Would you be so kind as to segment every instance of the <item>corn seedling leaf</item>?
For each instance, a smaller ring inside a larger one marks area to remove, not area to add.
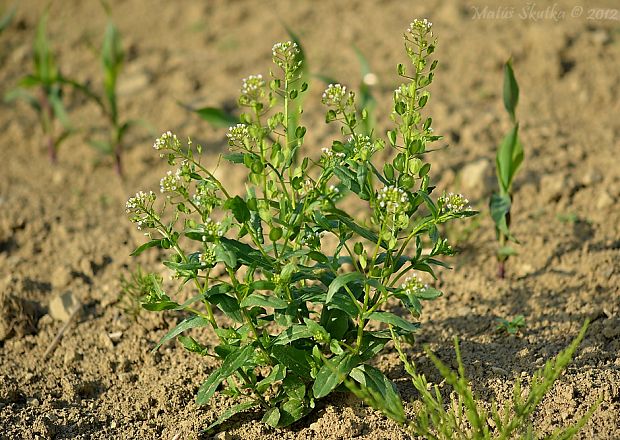
[[[512,61],[510,58],[504,65],[503,99],[505,108],[510,115],[513,122],[517,121],[515,113],[519,97],[519,89],[512,66]]]
[[[240,123],[240,119],[222,109],[213,107],[204,107],[199,109],[191,110],[204,120],[213,126],[217,128],[226,128],[233,125]]]

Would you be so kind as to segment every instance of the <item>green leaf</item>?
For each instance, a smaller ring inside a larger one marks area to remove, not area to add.
[[[372,312],[368,317],[368,319],[390,324],[411,332],[415,331],[420,327],[420,323],[412,323],[408,321],[401,317],[389,312]]]
[[[154,247],[161,247],[161,240],[159,239],[153,239],[148,242],[143,244],[134,250],[130,255],[131,256],[135,256],[139,255],[144,251],[147,249]]]
[[[491,197],[489,205],[491,216],[499,232],[510,238],[511,236],[509,229],[508,229],[506,217],[511,208],[511,198],[507,195],[501,195],[495,192]]]
[[[326,303],[330,303],[336,292],[337,292],[343,287],[353,282],[360,281],[364,280],[364,275],[359,272],[352,272],[344,274],[338,276],[330,283],[327,294],[326,299]]]
[[[350,321],[348,313],[334,308],[324,308],[321,314],[321,319],[320,323],[327,332],[328,332],[332,339],[341,340],[350,329]]]
[[[269,426],[276,428],[278,425],[280,418],[280,412],[278,408],[276,407],[272,407],[264,413],[262,420],[262,422]]]
[[[442,296],[442,292],[439,290],[431,287],[427,287],[415,292],[415,297],[416,297],[423,300],[432,300]]]
[[[226,128],[233,125],[240,123],[240,119],[222,109],[213,107],[203,107],[203,108],[191,110],[195,113],[208,123],[217,128]]]
[[[276,427],[284,427],[288,426],[297,421],[303,417],[308,414],[311,408],[308,406],[306,401],[302,398],[290,398],[280,405],[280,417]]]
[[[343,223],[348,227],[354,232],[360,236],[373,243],[379,243],[379,237],[373,232],[357,224],[348,214],[343,211],[338,210],[340,209],[331,208],[329,211],[330,216]],[[384,240],[381,240],[381,247],[386,248],[387,246]]]
[[[25,90],[21,88],[17,88],[7,92],[4,96],[4,102],[9,103],[16,100],[20,99],[25,101],[33,108],[38,112],[41,112],[41,106],[37,98],[32,94]]]
[[[227,249],[231,251],[235,254],[238,261],[246,265],[251,266],[260,267],[267,270],[273,270],[273,264],[272,260],[262,254],[256,249],[247,244],[231,239],[222,236],[220,239],[221,244]]]
[[[58,71],[55,64],[54,56],[49,45],[46,33],[46,29],[48,14],[48,6],[40,19],[36,29],[35,40],[33,48],[33,54],[36,74],[45,85],[49,86],[54,83],[58,75]]]
[[[438,212],[437,208],[435,204],[426,191],[422,190],[421,190],[416,193],[417,194],[422,197],[427,207],[431,213],[433,217],[433,218],[437,218],[438,214]]]
[[[285,394],[291,398],[302,400],[304,399],[306,390],[304,383],[294,376],[287,376],[282,383]]]
[[[109,20],[106,27],[102,49],[102,62],[104,69],[104,89],[109,105],[109,110],[112,120],[116,122],[118,118],[117,114],[116,89],[117,78],[124,60],[124,53],[119,33],[117,28],[111,20]]]
[[[514,123],[516,119],[515,113],[518,102],[519,94],[519,89],[512,66],[512,61],[510,58],[504,65],[503,99],[505,108],[510,115]]]
[[[250,212],[245,201],[238,195],[233,198],[228,200],[225,204],[224,207],[231,210],[236,220],[240,223],[244,223],[250,220]]]
[[[325,361],[327,362],[319,369],[313,385],[313,394],[315,398],[321,398],[326,396],[345,380],[351,370],[361,362],[360,356],[345,353]]]
[[[236,371],[247,363],[254,355],[254,347],[251,345],[247,345],[240,349],[237,349],[228,355],[225,359],[220,369],[221,373],[223,377],[228,377]]]
[[[243,164],[245,161],[245,157],[248,153],[230,153],[228,154],[223,154],[224,159],[232,163],[239,164]]]
[[[208,297],[210,303],[218,306],[225,314],[234,320],[240,323],[244,322],[243,318],[238,301],[234,298],[226,294],[215,294]]]
[[[235,253],[231,251],[225,247],[219,242],[214,249],[216,261],[224,263],[228,268],[234,269],[237,265],[237,259]]]
[[[71,125],[67,114],[61,99],[58,90],[49,94],[48,95],[48,99],[50,103],[53,110],[54,114],[65,128],[70,128]]]
[[[509,258],[507,257],[518,255],[518,253],[513,247],[509,246],[504,246],[500,248],[499,248],[497,252],[498,256],[502,258]]]
[[[221,372],[221,367],[212,372],[209,376],[201,386],[196,396],[196,401],[197,405],[204,405],[209,401],[216,391],[219,385],[226,377]]]
[[[513,156],[511,168],[511,174],[513,180],[524,158],[524,153],[522,143],[521,143],[517,132],[515,135],[516,139],[515,144],[513,150]],[[512,179],[510,183],[512,184]]]
[[[516,169],[523,159],[523,150],[518,138],[518,122],[512,128],[508,134],[504,138],[498,150],[496,158],[496,163],[498,178],[502,192],[502,193],[509,194]]]
[[[209,320],[200,316],[195,315],[185,319],[175,327],[166,334],[152,350],[153,352],[157,350],[161,345],[187,330],[194,328],[209,326],[210,324]]]
[[[88,143],[90,145],[101,153],[106,154],[111,154],[113,151],[113,147],[108,141],[90,139],[89,138]]]
[[[206,433],[210,432],[214,428],[226,421],[232,417],[249,409],[258,406],[258,403],[255,401],[248,401],[238,404],[234,405],[223,412],[221,414],[217,419],[217,420],[207,427],[204,431]]]
[[[359,383],[361,387],[369,392],[375,401],[374,407],[400,423],[404,423],[406,419],[401,399],[395,386],[381,371],[369,365],[364,364],[356,367],[350,373],[350,377]]]
[[[285,309],[288,307],[288,303],[281,299],[274,296],[269,296],[256,293],[252,293],[252,294],[243,299],[240,305],[243,308],[249,308],[253,306],[270,307],[276,309]]]
[[[299,339],[310,338],[314,335],[307,326],[299,324],[295,324],[282,332],[274,339],[273,343],[277,345],[284,345]]]
[[[176,338],[183,346],[186,350],[204,355],[205,353],[205,347],[199,343],[193,338],[188,336],[180,335]]]
[[[367,361],[374,358],[384,347],[390,338],[391,340],[391,333],[389,339],[376,337],[366,332],[367,334],[363,336],[362,343],[360,349],[360,357],[362,361]],[[396,333],[399,334],[398,330]]]
[[[152,311],[174,310],[180,308],[179,304],[173,301],[169,300],[162,301],[143,303],[142,306],[145,310]]]
[[[260,381],[256,385],[256,390],[260,393],[264,393],[268,389],[270,385],[276,382],[284,379],[286,375],[286,367],[280,364],[276,364],[271,371],[267,377]]]
[[[271,349],[272,356],[281,364],[285,366],[293,373],[304,379],[311,380],[311,367],[309,361],[309,356],[306,352],[287,345],[274,345]]]

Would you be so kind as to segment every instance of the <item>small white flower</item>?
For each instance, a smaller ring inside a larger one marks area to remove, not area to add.
[[[182,187],[181,172],[179,168],[175,173],[168,171],[164,177],[160,181],[160,189],[161,193],[172,192],[176,191]]]
[[[322,96],[322,103],[330,107],[334,107],[338,108],[342,106],[344,101],[347,96],[347,87],[340,84],[329,84]]]
[[[336,152],[331,149],[325,147],[321,149],[323,153],[322,158],[324,161],[329,162],[339,162],[343,160],[346,156],[347,155],[343,152]]]
[[[438,203],[444,212],[458,213],[471,208],[468,206],[469,200],[465,198],[462,194],[456,194],[451,192],[446,195],[445,194],[439,198]]]
[[[265,86],[265,82],[261,74],[251,75],[246,78],[242,79],[242,83],[241,94],[248,95],[254,93],[258,91]]]
[[[222,237],[225,231],[224,231],[220,222],[213,222],[212,218],[207,218],[205,224],[202,225],[202,229],[206,235],[202,237],[202,241],[206,241],[206,236],[217,237]]]
[[[408,295],[412,295],[421,291],[429,287],[421,281],[418,277],[414,275],[414,276],[406,278],[402,284],[401,287]]]
[[[301,66],[301,60],[297,61],[295,60],[300,52],[298,45],[294,42],[288,41],[275,44],[272,49],[272,54],[274,63],[284,70],[292,71]]]
[[[167,131],[158,138],[153,145],[154,150],[163,150],[167,149],[174,150],[178,150],[181,144],[176,135],[168,131]]]
[[[250,136],[248,126],[244,124],[239,123],[234,126],[229,127],[228,132],[226,135],[229,140],[229,145],[233,146],[239,144],[244,144],[249,137]]]
[[[386,186],[379,191],[377,195],[377,201],[380,208],[385,210],[388,214],[396,214],[405,212],[408,208],[409,195],[402,189],[392,185],[389,186]]]
[[[429,32],[431,29],[433,24],[425,18],[426,19],[416,19],[412,22],[406,32],[412,34],[416,31],[420,31]]]
[[[126,209],[127,213],[138,210],[142,211],[146,206],[152,203],[156,199],[156,195],[150,190],[148,194],[142,191],[140,191],[133,196],[129,198],[126,204]]]

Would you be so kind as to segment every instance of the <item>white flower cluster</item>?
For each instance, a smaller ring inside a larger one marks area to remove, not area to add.
[[[214,249],[210,247],[206,247],[204,251],[199,255],[199,262],[204,265],[209,267],[213,267],[215,265],[216,261],[216,257]]]
[[[283,69],[291,71],[296,69],[301,66],[301,60],[296,62],[295,59],[300,52],[298,45],[294,42],[289,41],[277,43],[272,47],[273,62]]]
[[[353,145],[353,150],[355,157],[360,159],[365,160],[369,159],[372,154],[376,151],[376,147],[369,136],[361,135],[355,140],[354,136],[349,137],[348,141]]]
[[[261,93],[263,88],[266,84],[261,74],[251,75],[243,79],[242,82],[241,95],[247,95],[256,96]]]
[[[389,186],[385,186],[382,190],[378,192],[377,199],[380,208],[383,209],[390,214],[403,213],[408,207],[409,198],[406,192],[402,189],[392,185]]]
[[[325,162],[330,163],[338,163],[342,161],[346,156],[347,155],[343,152],[336,152],[329,148],[324,147],[321,150],[323,154],[321,159]]]
[[[151,191],[147,193],[140,191],[132,197],[130,197],[126,203],[126,213],[137,212],[142,212],[147,205],[151,205],[155,201],[156,197],[155,192]]]
[[[306,179],[302,184],[300,189],[298,191],[301,196],[305,196],[310,194],[314,189],[314,182],[310,179]]]
[[[343,105],[343,101],[347,96],[347,87],[340,84],[329,84],[322,96],[322,103],[330,107],[334,107],[339,108]]]
[[[425,17],[425,19],[416,19],[412,22],[407,30],[407,33],[412,34],[416,32],[417,31],[423,31],[427,32],[431,30],[432,26],[432,22],[428,21]]]
[[[245,140],[249,137],[249,133],[248,126],[244,124],[239,123],[234,126],[229,127],[228,132],[226,135],[229,140],[229,145],[244,144]]]
[[[197,185],[195,192],[192,198],[194,204],[199,207],[205,209],[211,209],[215,206],[219,204],[219,200],[216,195],[215,189],[210,186],[206,181],[202,183]]]
[[[202,237],[202,241],[206,241],[208,236],[215,237],[219,237],[223,236],[224,232],[222,226],[220,222],[213,222],[211,218],[207,218],[207,219],[204,225],[201,226],[206,235]]]
[[[181,176],[181,169],[176,169],[178,170],[174,173],[171,171],[167,171],[166,175],[160,180],[160,192],[163,193],[170,192],[174,192],[183,186]]]
[[[414,276],[406,278],[402,284],[401,287],[407,295],[412,295],[421,291],[429,287],[425,284],[415,275]]]
[[[458,213],[471,208],[468,206],[469,200],[465,198],[462,194],[457,194],[450,192],[449,194],[445,194],[439,198],[438,203],[443,208],[444,212]]]
[[[151,211],[152,205],[156,199],[155,193],[151,191],[148,193],[141,191],[130,197],[126,203],[126,212],[135,214],[130,219],[131,222],[136,223],[138,231],[145,227],[152,227],[153,222],[149,215],[154,215]]]
[[[158,138],[153,145],[154,150],[164,150],[168,149],[173,150],[177,150],[180,148],[181,144],[177,136],[169,131],[167,131]]]

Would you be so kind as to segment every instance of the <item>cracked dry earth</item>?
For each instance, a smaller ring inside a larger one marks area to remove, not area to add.
[[[536,425],[544,434],[574,419],[602,396],[602,404],[576,439],[620,439],[620,165],[620,34],[618,21],[565,17],[561,19],[473,18],[473,6],[497,8],[506,2],[471,3],[390,1],[292,2],[121,0],[109,2],[129,55],[119,85],[121,114],[148,121],[155,133],[170,129],[208,147],[205,160],[214,162],[225,147],[223,131],[214,129],[177,106],[177,99],[194,105],[233,106],[241,77],[270,70],[270,45],[287,38],[284,22],[298,33],[306,49],[311,71],[339,79],[350,87],[358,87],[359,70],[353,44],[365,54],[379,81],[372,91],[378,99],[378,134],[388,129],[389,99],[397,83],[395,64],[405,61],[400,36],[413,17],[429,17],[439,38],[439,67],[428,107],[436,129],[450,147],[432,154],[433,175],[439,190],[463,191],[483,214],[465,225],[447,231],[462,252],[451,261],[455,269],[441,271],[439,285],[446,295],[426,305],[416,345],[408,350],[420,369],[434,382],[441,381],[420,348],[428,343],[440,358],[454,366],[453,335],[459,336],[467,372],[478,396],[488,401],[509,399],[515,377],[528,381],[535,370],[569,343],[587,317],[593,323],[574,359],[536,413]],[[0,439],[6,439],[160,439],[195,438],[231,401],[219,395],[210,406],[196,407],[193,399],[199,385],[215,364],[187,353],[173,342],[151,355],[153,344],[181,318],[175,314],[142,315],[136,325],[116,305],[121,279],[138,264],[159,271],[157,251],[132,259],[128,255],[142,237],[124,217],[124,200],[139,189],[155,189],[166,166],[151,149],[153,134],[141,128],[129,136],[125,182],[118,179],[109,163],[86,144],[84,132],[71,137],[61,148],[58,166],[50,166],[41,146],[41,135],[33,113],[23,104],[0,106]],[[511,54],[521,89],[519,115],[526,158],[515,185],[514,234],[520,238],[519,255],[510,260],[505,281],[495,279],[494,233],[485,202],[494,187],[494,151],[509,123],[501,104],[502,64]],[[246,413],[234,421],[220,439],[409,439],[397,425],[348,395],[335,395],[320,402],[313,413],[290,428],[276,431],[260,425],[258,414]],[[99,82],[99,64],[90,47],[99,45],[106,18],[98,2],[71,0],[52,3],[48,30],[64,73],[83,81]],[[4,94],[30,67],[30,48],[35,25],[47,2],[21,0],[11,26],[0,37],[0,91]],[[314,155],[336,135],[325,127],[320,100],[323,84],[316,79],[311,86],[304,122],[308,128],[306,147]],[[83,308],[47,361],[43,355],[64,324],[49,316],[50,299],[67,291]],[[396,383],[406,403],[417,398],[394,351],[387,348],[376,363]],[[70,116],[83,131],[104,127],[96,109],[78,96],[68,94]],[[525,314],[527,325],[516,337],[495,333],[496,318]],[[222,165],[218,171],[234,188],[240,177]],[[617,9],[615,1],[598,1],[596,8]],[[569,12],[575,4],[560,0],[556,7]],[[0,10],[6,10],[13,2],[0,1]]]

